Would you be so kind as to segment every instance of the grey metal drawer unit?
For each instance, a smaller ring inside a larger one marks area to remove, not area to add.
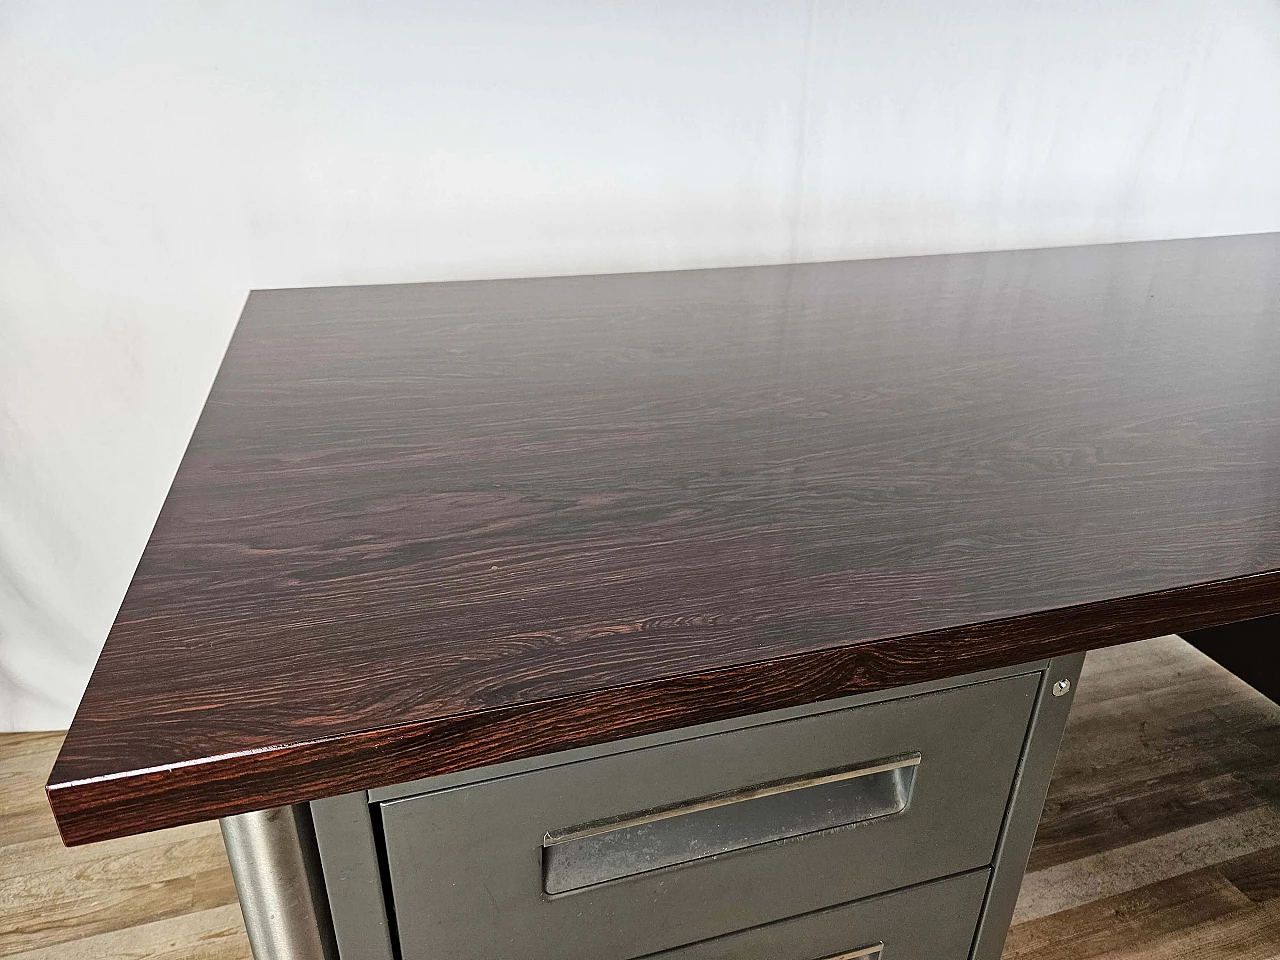
[[[987,868],[747,930],[651,956],[650,960],[962,960],[968,958],[990,872]]]
[[[391,896],[403,960],[589,960],[628,960],[984,866],[992,860],[1040,679],[1028,674],[637,749],[384,802],[379,807]]]

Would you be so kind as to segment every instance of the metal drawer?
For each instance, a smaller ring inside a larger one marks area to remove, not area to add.
[[[651,960],[968,960],[990,872],[985,868],[961,876],[932,882],[728,935],[656,955]]]
[[[987,865],[991,860],[1039,683],[1039,675],[1029,674],[618,753],[382,803],[378,809],[402,959],[627,960]]]

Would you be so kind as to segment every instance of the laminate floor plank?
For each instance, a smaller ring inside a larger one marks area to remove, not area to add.
[[[1181,931],[1200,923],[1224,919],[1254,906],[1251,900],[1213,868],[1206,868],[1053,914],[1031,923],[1014,924],[1006,944],[1003,960],[1093,960],[1112,957],[1118,951],[1162,937],[1165,933]]]
[[[1280,846],[1280,812],[1268,807],[1256,809],[1180,830],[1027,874],[1024,880],[1013,922],[1020,923],[1069,909],[1274,846]]]
[[[1267,805],[1270,801],[1263,793],[1235,774],[1222,774],[1208,778],[1187,781],[1182,777],[1163,780],[1157,789],[1119,798],[1115,802],[1062,813],[1039,833],[1029,868],[1034,871],[1079,859]]]
[[[1254,902],[1261,903],[1280,898],[1280,848],[1272,847],[1222,865],[1219,870],[1228,881]]]
[[[180,915],[235,902],[236,892],[227,869],[225,852],[219,836],[205,836],[129,853],[112,855],[11,878],[0,890],[0,914],[7,920],[0,932],[0,956],[142,924],[164,917]]]
[[[118,857],[137,851],[170,845],[182,840],[204,836],[220,838],[220,832],[215,821],[144,834],[109,842],[110,853],[104,853],[102,845],[86,845],[69,848],[65,847],[56,835],[23,842],[2,845],[4,856],[0,860],[0,880],[48,870],[53,865],[64,867],[93,862],[105,858]]]
[[[1005,954],[1007,960],[1272,960],[1280,957],[1280,709],[1177,638],[1160,638],[1089,654]],[[61,845],[41,789],[62,738],[60,733],[0,735],[0,958],[20,960],[252,960],[216,823],[205,823],[68,849]]]
[[[60,897],[51,903],[32,897],[17,910],[5,904],[6,928],[0,935],[0,957],[19,955],[37,949],[146,925],[156,920],[183,916],[236,902],[235,889],[224,862],[215,868],[131,885],[103,883],[91,888],[101,891],[77,897]]]
[[[57,829],[52,817],[47,809],[42,809],[34,803],[0,807],[0,836],[5,844],[19,843],[53,837],[57,838]]]
[[[22,755],[35,755],[43,758],[51,748],[55,753],[60,746],[65,735],[64,731],[41,731],[39,732],[12,732],[1,735],[4,741],[0,751],[0,769],[6,763]]]
[[[11,960],[253,960],[238,904],[230,904],[179,916],[169,917],[140,925],[12,955]]]
[[[1073,741],[1088,745],[1082,750],[1069,746],[1058,766],[1060,780],[1053,789],[1054,803],[1081,796],[1099,801],[1098,782],[1104,780],[1113,786],[1142,781],[1176,771],[1204,769],[1205,765],[1224,772],[1232,772],[1243,759],[1275,757],[1264,745],[1268,719],[1251,711],[1235,711],[1224,715],[1215,702],[1204,703],[1185,713],[1161,716],[1147,711],[1138,698],[1123,710],[1074,723],[1071,729]]]
[[[1276,960],[1280,955],[1280,904],[1274,901],[1239,911],[1224,918],[1202,922],[1190,927],[1168,932],[1153,940],[1143,943],[1132,943],[1109,954],[1108,960],[1223,960]]]

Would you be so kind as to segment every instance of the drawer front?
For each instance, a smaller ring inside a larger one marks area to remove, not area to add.
[[[728,935],[652,956],[652,960],[968,960],[990,872],[985,868],[957,877],[933,882]]]
[[[650,747],[383,803],[379,807],[393,902],[404,960],[450,957],[456,960],[626,960],[988,865],[993,853],[1040,678],[1032,674]]]

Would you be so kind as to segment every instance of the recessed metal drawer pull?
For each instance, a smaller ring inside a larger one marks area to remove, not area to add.
[[[880,960],[884,945],[882,942],[850,952],[843,953],[825,958],[822,960]]]
[[[908,808],[920,756],[916,753],[883,759],[872,764],[836,770],[701,799],[686,804],[546,834],[543,844],[543,876],[545,893],[556,894],[745,848],[896,814]],[[832,960],[875,955],[852,953]]]

